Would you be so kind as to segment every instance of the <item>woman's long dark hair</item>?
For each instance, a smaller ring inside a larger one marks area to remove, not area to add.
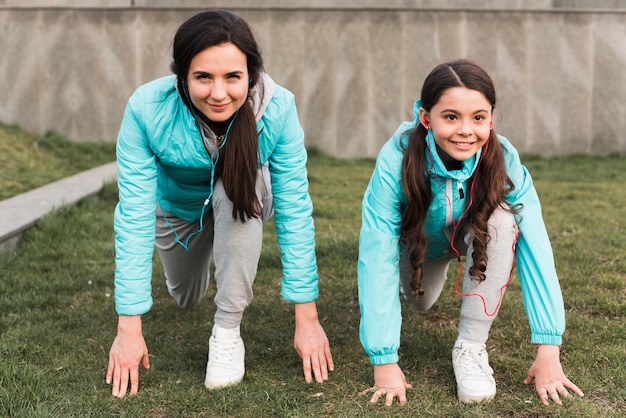
[[[426,141],[427,129],[419,122],[416,127],[406,134],[410,136],[404,152],[402,164],[402,186],[408,203],[402,215],[401,237],[403,243],[409,252],[410,262],[414,272],[411,284],[413,296],[418,297],[425,293],[421,287],[422,268],[427,248],[427,243],[424,227],[426,215],[433,198],[431,190],[426,157],[428,151]],[[472,229],[474,250],[472,256],[473,264],[469,270],[469,274],[472,279],[484,281],[487,259],[486,247],[489,240],[488,221],[494,210],[504,202],[506,194],[512,190],[514,186],[507,174],[501,145],[494,130],[492,128],[489,139],[483,147],[480,162],[469,183],[473,185],[471,199],[473,203],[469,208],[461,224]],[[448,88],[463,87],[481,92],[490,103],[493,111],[496,104],[496,96],[494,84],[486,71],[472,61],[463,59],[437,65],[425,79],[421,93],[421,105],[428,113]]]
[[[174,38],[172,71],[177,75],[178,90],[185,104],[197,114],[201,114],[192,104],[186,92],[185,84],[192,59],[206,48],[227,43],[231,43],[241,50],[246,56],[251,88],[256,85],[263,69],[263,61],[258,45],[248,24],[240,17],[228,11],[217,9],[202,12],[193,16],[180,26]],[[215,170],[216,176],[221,178],[227,195],[233,203],[233,219],[239,217],[242,222],[252,217],[261,217],[261,207],[255,191],[258,165],[258,138],[254,113],[250,101],[246,100],[239,110],[228,134],[230,139],[224,144]]]

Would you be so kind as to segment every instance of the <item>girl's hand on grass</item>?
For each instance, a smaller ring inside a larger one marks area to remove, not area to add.
[[[309,384],[314,376],[318,384],[328,379],[328,371],[334,371],[334,365],[328,339],[320,323],[319,322],[315,302],[295,304],[295,324],[294,347],[302,359],[305,381]]]
[[[129,381],[130,381],[130,395],[137,394],[139,385],[139,374],[138,370],[140,362],[147,370],[149,367],[149,359],[147,347],[142,334],[141,320],[141,316],[120,316],[118,323],[118,332],[110,350],[108,368],[106,376],[106,384],[112,384],[112,395],[116,397],[123,398],[127,393]]]
[[[566,397],[570,395],[567,389],[574,391],[578,396],[583,397],[583,392],[565,376],[559,358],[559,347],[552,345],[540,345],[537,350],[537,356],[530,368],[527,377],[524,381],[525,384],[531,384],[534,380],[537,393],[542,402],[545,406],[549,406],[549,401],[550,397],[557,404],[562,405],[561,396]]]
[[[376,403],[382,395],[385,397],[385,406],[391,406],[395,397],[397,398],[400,405],[406,404],[406,389],[410,389],[412,386],[407,382],[404,374],[396,362],[391,364],[377,365],[374,366],[374,386],[372,389],[374,393],[369,403]]]

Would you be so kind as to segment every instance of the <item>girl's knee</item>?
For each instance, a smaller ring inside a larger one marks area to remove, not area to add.
[[[491,231],[495,231],[496,233],[497,240],[501,241],[504,239],[512,241],[516,240],[518,232],[518,226],[514,214],[508,210],[508,207],[504,208],[498,207],[493,213],[489,219],[488,224]]]
[[[427,311],[433,306],[437,299],[429,298],[426,294],[422,295],[419,299],[415,297],[410,293],[408,294],[403,294],[404,297],[411,305],[413,307],[419,311]]]
[[[429,300],[424,300],[422,296],[422,299],[418,300],[415,300],[414,306],[418,311],[422,311],[424,312],[430,310],[430,308],[434,305],[435,301]]]
[[[494,211],[490,217],[488,222],[490,226],[499,227],[516,227],[517,223],[514,215],[506,204],[504,207],[497,207]]]

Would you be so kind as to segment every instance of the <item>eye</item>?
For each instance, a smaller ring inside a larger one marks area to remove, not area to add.
[[[226,75],[226,80],[231,83],[237,83],[242,79],[242,75],[239,73],[234,73]]]
[[[451,114],[444,116],[445,119],[449,121],[455,121],[457,119],[456,116],[457,115]]]

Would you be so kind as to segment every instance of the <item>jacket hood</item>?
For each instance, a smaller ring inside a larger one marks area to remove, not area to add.
[[[276,87],[275,82],[271,79],[269,75],[265,73],[262,73],[256,85],[250,88],[249,95],[249,100],[252,105],[256,122],[259,122],[263,115],[270,101],[274,94]]]

